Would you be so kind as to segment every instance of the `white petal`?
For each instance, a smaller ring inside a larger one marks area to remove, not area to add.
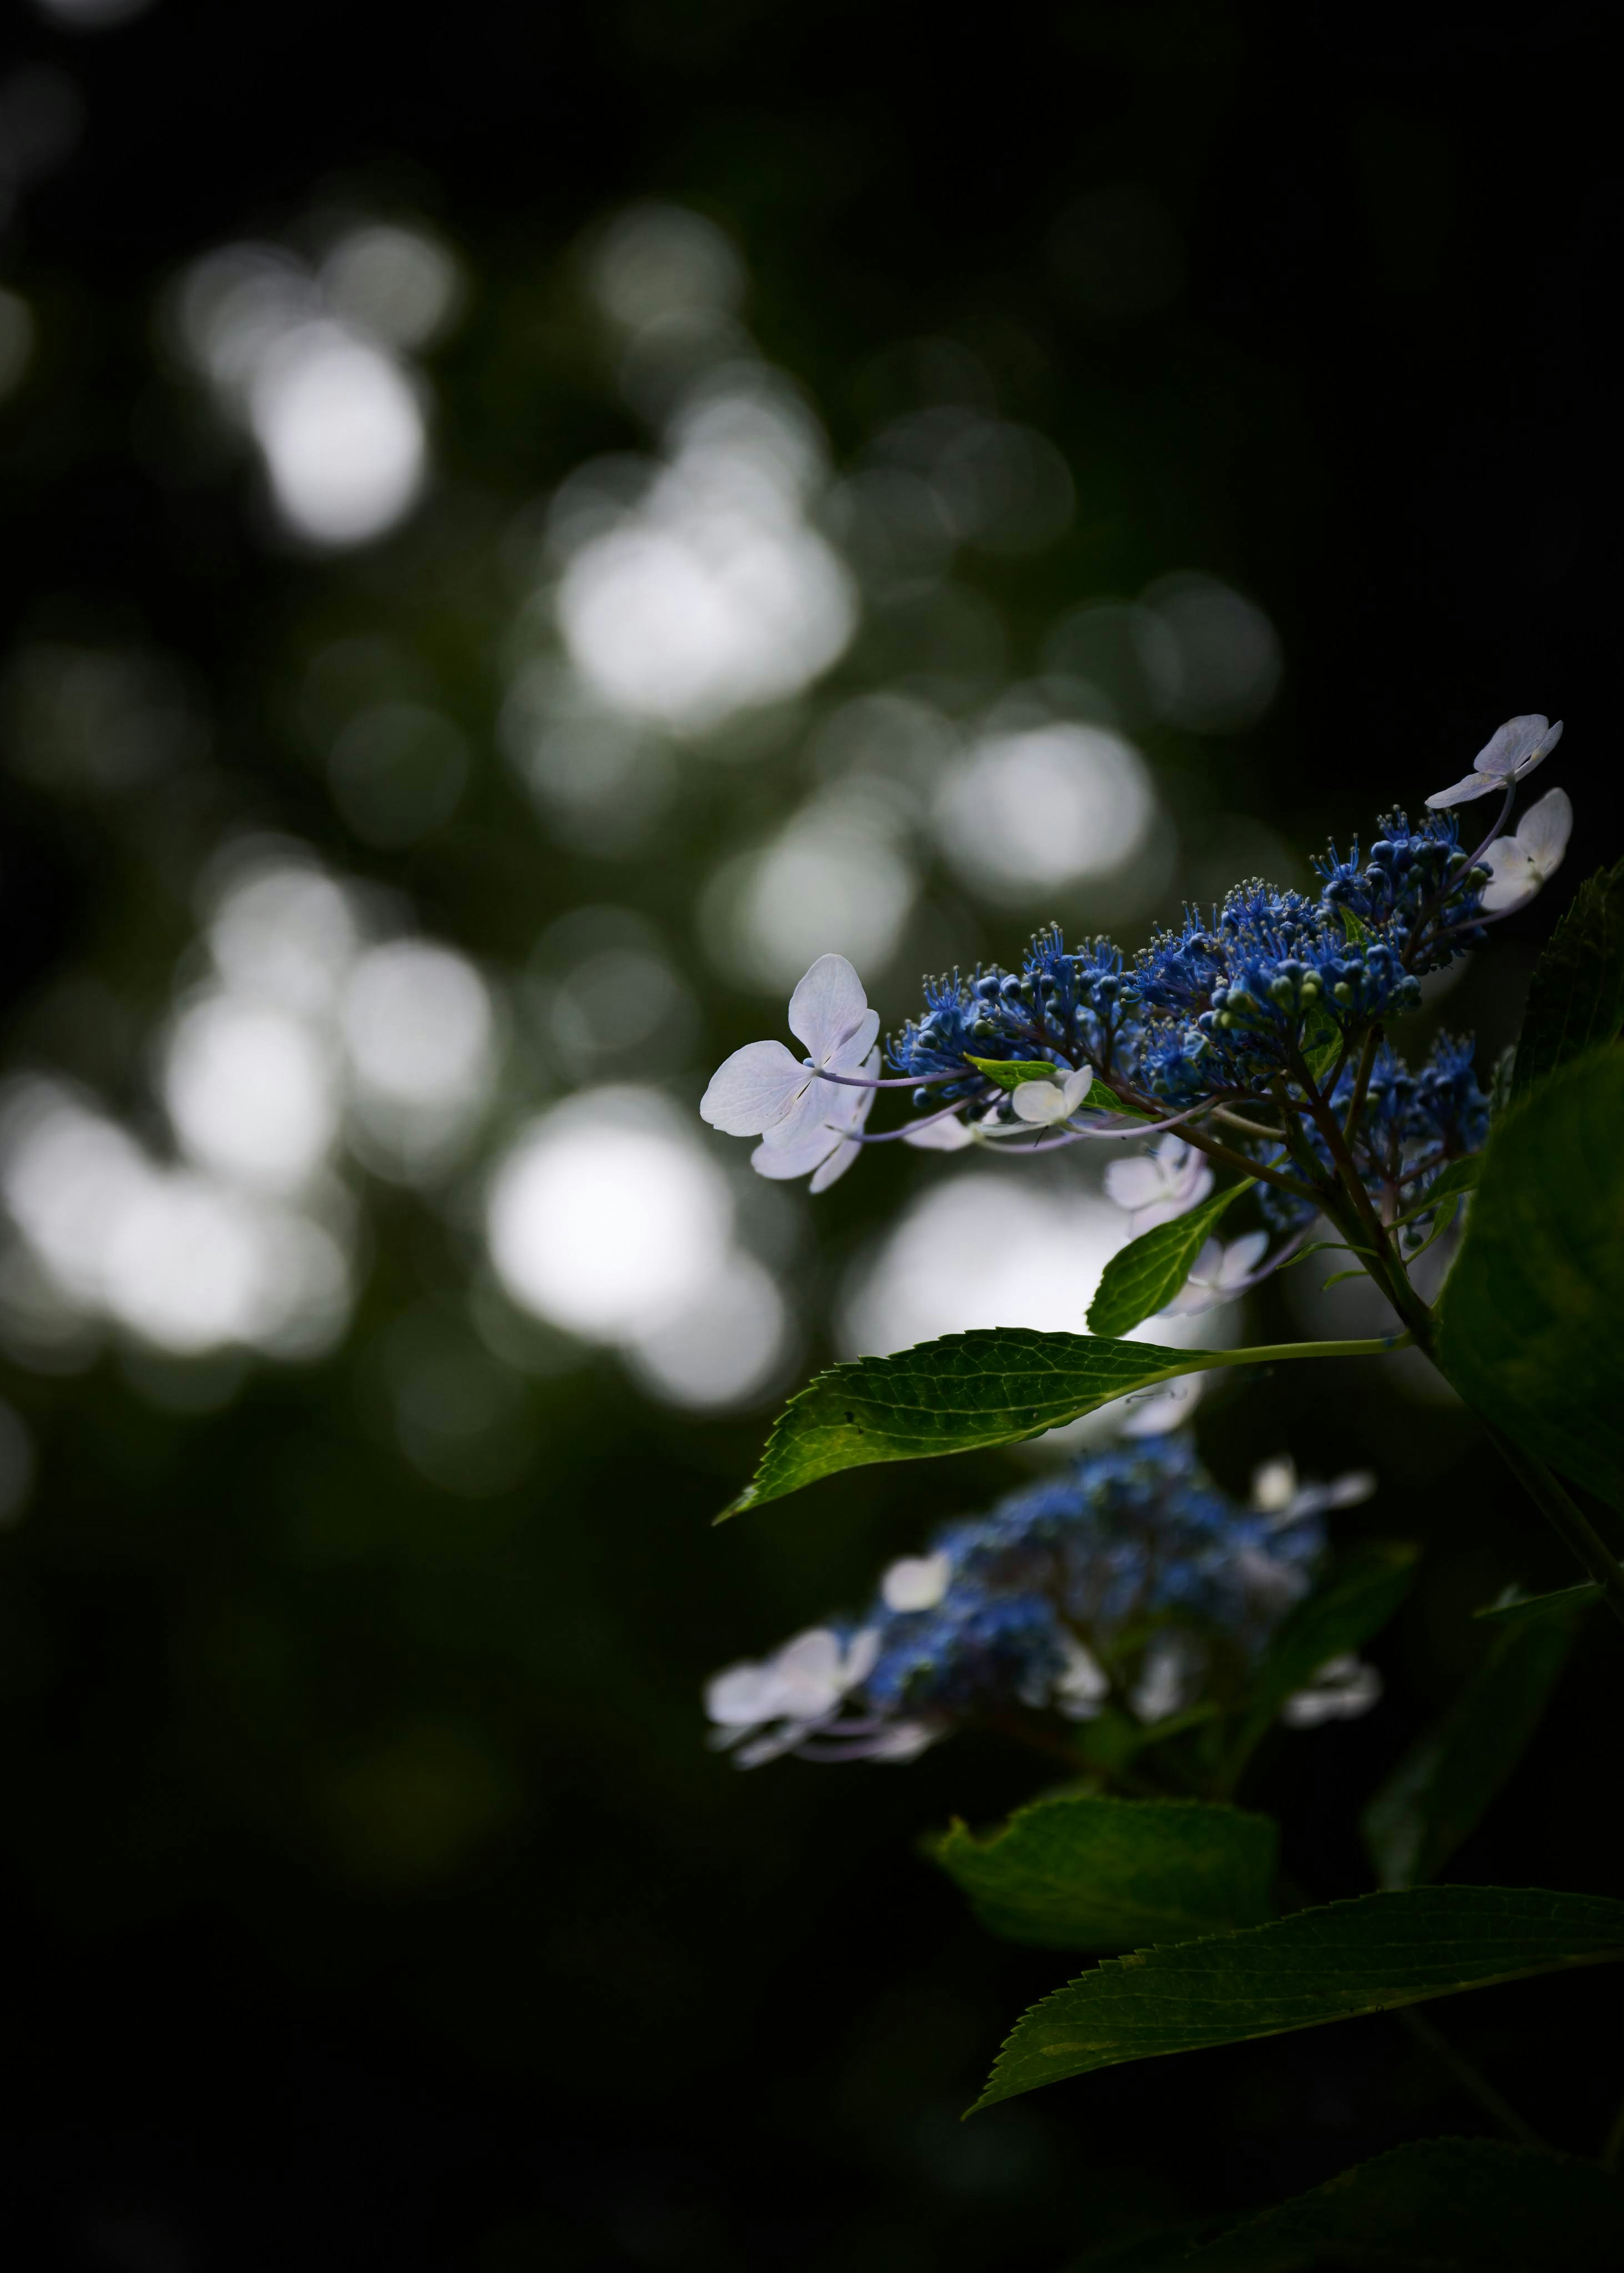
[[[838,1636],[830,1629],[816,1628],[796,1636],[781,1649],[771,1664],[779,1681],[780,1713],[786,1716],[811,1720],[830,1711],[838,1701],[844,1689],[844,1652]]]
[[[1545,716],[1539,714],[1523,714],[1507,721],[1495,731],[1474,761],[1474,770],[1504,782],[1509,776],[1533,769],[1560,733],[1560,723],[1552,734]]]
[[[1282,1455],[1259,1466],[1254,1471],[1252,1481],[1252,1503],[1259,1512],[1280,1513],[1289,1506],[1296,1496],[1297,1486],[1296,1464],[1289,1455]]]
[[[1060,1084],[1041,1080],[1023,1082],[1013,1092],[1011,1101],[1015,1115],[1023,1121],[1038,1126],[1052,1125],[1066,1120],[1071,1109]]]
[[[1561,788],[1553,789],[1534,803],[1522,816],[1516,833],[1517,839],[1543,879],[1548,879],[1560,866],[1566,851],[1574,820],[1570,799]]]
[[[1094,1716],[1109,1691],[1109,1679],[1088,1650],[1071,1634],[1063,1637],[1067,1662],[1055,1686],[1055,1701],[1061,1712],[1072,1720]]]
[[[1064,1082],[1063,1090],[1068,1114],[1075,1112],[1082,1103],[1092,1087],[1094,1078],[1091,1071],[1085,1069],[1072,1072]]]
[[[818,958],[796,986],[789,1005],[788,1024],[818,1064],[829,1064],[835,1052],[852,1039],[867,1017],[872,1016],[877,1032],[877,1014],[869,1014],[864,989],[853,964],[843,956],[830,953]],[[859,1055],[865,1054],[875,1036],[871,1031]]]
[[[815,1174],[845,1141],[838,1132],[820,1128],[813,1130],[794,1144],[775,1147],[759,1143],[750,1156],[750,1165],[755,1173],[771,1181],[793,1181]]]
[[[867,1757],[876,1761],[902,1764],[912,1760],[946,1734],[944,1725],[922,1721],[893,1722],[866,1747]]]
[[[1484,889],[1482,904],[1485,912],[1497,914],[1511,911],[1534,897],[1542,881],[1515,838],[1497,840],[1484,855],[1482,865],[1491,869],[1491,881]]]
[[[842,1140],[813,1174],[808,1189],[811,1196],[816,1196],[826,1190],[846,1173],[861,1154],[862,1147],[853,1141]]]
[[[1313,1727],[1330,1720],[1357,1717],[1378,1703],[1382,1692],[1381,1675],[1376,1669],[1350,1655],[1331,1660],[1320,1668],[1311,1686],[1289,1696],[1280,1715],[1285,1725],[1296,1728]]]
[[[963,1149],[974,1142],[971,1129],[956,1116],[934,1121],[905,1136],[902,1141],[912,1148],[952,1152]]]
[[[864,1628],[854,1636],[847,1647],[842,1664],[842,1678],[846,1688],[854,1687],[865,1680],[877,1661],[881,1646],[881,1634],[875,1628]]]
[[[751,1727],[773,1715],[778,1691],[777,1677],[771,1667],[753,1662],[741,1662],[721,1671],[706,1684],[704,1695],[706,1714],[714,1722],[731,1727]]]
[[[951,1576],[951,1558],[944,1549],[927,1557],[898,1558],[885,1572],[881,1582],[881,1596],[889,1609],[897,1613],[921,1612],[936,1607],[945,1596]]]
[[[1120,1208],[1132,1212],[1150,1205],[1166,1196],[1168,1182],[1153,1156],[1112,1159],[1104,1171],[1104,1185],[1108,1197]]]
[[[793,1110],[810,1077],[782,1043],[763,1039],[734,1052],[714,1074],[700,1104],[700,1114],[709,1124],[731,1136],[760,1135]]]
[[[1503,784],[1496,776],[1474,773],[1464,777],[1444,791],[1429,796],[1425,801],[1429,809],[1439,810],[1461,805],[1487,795]]]
[[[1230,1244],[1225,1251],[1217,1283],[1229,1294],[1242,1288],[1261,1260],[1268,1244],[1268,1234],[1265,1231],[1256,1231],[1245,1234]]]

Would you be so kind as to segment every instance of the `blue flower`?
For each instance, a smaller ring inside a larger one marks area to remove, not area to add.
[[[1232,1704],[1277,1623],[1309,1584],[1324,1551],[1323,1512],[1365,1496],[1368,1477],[1300,1489],[1289,1461],[1260,1470],[1250,1506],[1233,1501],[1204,1475],[1187,1437],[1165,1435],[1086,1456],[1061,1474],[939,1532],[929,1553],[892,1564],[865,1617],[800,1634],[771,1660],[730,1669],[711,1684],[707,1701],[721,1742],[747,1767],[792,1751],[811,1759],[908,1759],[960,1726],[1044,1714],[1086,1721],[1114,1702],[1147,1723],[1168,1718],[1206,1695]]]

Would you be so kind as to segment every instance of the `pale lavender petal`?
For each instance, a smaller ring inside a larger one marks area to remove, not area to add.
[[[1225,1252],[1218,1282],[1226,1291],[1234,1292],[1242,1287],[1260,1262],[1268,1244],[1268,1232],[1260,1230],[1246,1234],[1230,1244]]]
[[[853,1140],[842,1140],[834,1151],[815,1172],[808,1187],[811,1196],[816,1196],[826,1190],[846,1172],[861,1152],[862,1147]]]
[[[1060,1084],[1040,1080],[1023,1083],[1013,1092],[1011,1100],[1014,1113],[1019,1119],[1032,1125],[1052,1125],[1067,1119],[1071,1109]]]
[[[816,1063],[830,1064],[835,1053],[853,1039],[868,1017],[873,1016],[874,1026],[858,1055],[865,1055],[877,1031],[877,1014],[869,1013],[863,986],[851,962],[837,953],[818,957],[795,987],[789,1007],[788,1022],[792,1031],[803,1041]]]
[[[1440,810],[1463,804],[1483,797],[1504,786],[1500,779],[1490,775],[1474,773],[1464,777],[1444,791],[1427,797],[1425,803],[1429,809]]]
[[[1155,1158],[1146,1155],[1111,1160],[1104,1173],[1104,1185],[1108,1197],[1120,1208],[1132,1213],[1166,1197],[1167,1182]]]
[[[1550,734],[1548,719],[1542,714],[1525,714],[1509,719],[1498,729],[1474,760],[1474,771],[1496,777],[1501,782],[1544,755],[1560,732],[1560,721],[1555,734]]]
[[[782,1043],[763,1039],[733,1053],[713,1076],[700,1105],[701,1116],[712,1126],[732,1136],[760,1135],[793,1112],[811,1077]]]
[[[901,1140],[912,1148],[952,1152],[966,1148],[974,1141],[973,1131],[963,1121],[952,1116],[934,1121],[906,1135]]]
[[[771,1146],[763,1142],[750,1155],[750,1165],[756,1173],[771,1181],[793,1181],[816,1172],[834,1149],[848,1141],[839,1132],[818,1124],[793,1144]]]
[[[1541,878],[1517,838],[1499,840],[1488,847],[1480,864],[1491,870],[1491,881],[1484,889],[1482,904],[1486,913],[1500,914],[1509,912],[1530,900],[1539,889]]]
[[[1517,840],[1543,877],[1548,879],[1559,868],[1566,851],[1573,823],[1573,809],[1567,793],[1560,788],[1549,791],[1523,813],[1516,832]]]

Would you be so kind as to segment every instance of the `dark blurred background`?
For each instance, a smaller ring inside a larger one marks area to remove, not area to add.
[[[1575,842],[1560,880],[1413,1024],[1512,1038],[1532,956],[1581,876],[1620,851],[1613,739],[1621,445],[1607,326],[1624,238],[1607,11],[1233,6],[1172,0],[981,14],[740,0],[406,13],[366,1],[42,0],[7,11],[0,75],[0,703],[5,1089],[0,1099],[0,1890],[8,1962],[0,2216],[19,2262],[75,2268],[1055,2268],[1148,2220],[1259,2204],[1400,2140],[1482,2119],[1386,2020],[1095,2077],[959,2125],[1010,2019],[1069,1963],[983,1940],[914,1847],[952,1812],[988,1819],[1042,1785],[1042,1763],[963,1739],[904,1769],[733,1768],[703,1745],[703,1677],[867,1593],[877,1564],[1027,1474],[1032,1455],[857,1476],[714,1534],[782,1391],[816,1359],[984,1322],[1074,1326],[1121,1226],[1086,1164],[1049,1174],[878,1152],[823,1201],[764,1183],[693,1112],[710,1067],[781,1021],[788,986],[823,948],[852,954],[889,1024],[914,1008],[921,969],[1012,951],[1049,916],[1125,939],[1246,873],[1303,881],[1309,851],[1455,778],[1507,714],[1562,713]],[[1200,1407],[1203,1452],[1229,1487],[1281,1450],[1314,1473],[1369,1464],[1382,1488],[1344,1527],[1425,1542],[1417,1594],[1380,1650],[1388,1693],[1369,1720],[1272,1741],[1246,1797],[1288,1813],[1293,1870],[1329,1894],[1368,1884],[1352,1826],[1361,1800],[1475,1659],[1472,1606],[1568,1573],[1457,1407],[1400,1363],[1252,1382]],[[1456,1864],[1456,1876],[1618,1890],[1615,1662],[1588,1635],[1537,1752]],[[1598,1977],[1463,1999],[1442,2019],[1556,2143],[1593,2153],[1624,2075],[1619,1986]],[[1265,1339],[1354,1313],[1306,1284],[1253,1305]]]

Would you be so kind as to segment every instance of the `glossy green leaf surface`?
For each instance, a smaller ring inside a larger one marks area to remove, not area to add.
[[[1443,1294],[1438,1356],[1445,1372],[1468,1402],[1530,1452],[1616,1504],[1624,1504],[1624,1049],[1603,1048],[1566,1065],[1524,1095],[1492,1132],[1465,1240]]]
[[[1006,1092],[1011,1092],[1026,1083],[1034,1081],[1056,1082],[1061,1076],[1061,1069],[1047,1061],[1008,1061],[971,1057],[966,1061],[990,1083]]]
[[[1358,1649],[1387,1624],[1408,1594],[1417,1549],[1409,1542],[1368,1542],[1356,1548],[1290,1612],[1277,1631],[1253,1685],[1252,1701],[1238,1742],[1233,1772],[1237,1769],[1274,1721],[1289,1696],[1309,1684],[1319,1669],[1332,1659]]]
[[[1000,2054],[978,2108],[1071,2076],[1127,2062],[1300,2029],[1544,1972],[1568,1969],[1624,1958],[1624,1902],[1594,1895],[1477,1887],[1430,1887],[1381,1893],[1302,1911],[1256,1928],[1106,1960],[1043,1999],[1021,2017]]]
[[[1540,1722],[1571,1645],[1574,1621],[1571,1614],[1519,1623],[1497,1634],[1485,1658],[1469,1677],[1440,1722],[1413,1746],[1366,1806],[1361,1829],[1380,1882],[1388,1888],[1422,1883],[1437,1877],[1462,1841],[1470,1833],[1521,1759]]]
[[[866,1464],[934,1456],[1011,1443],[1038,1435],[1125,1394],[1196,1369],[1214,1361],[1200,1353],[1101,1338],[1004,1328],[950,1337],[891,1355],[847,1362],[820,1374],[790,1402],[775,1425],[754,1481],[724,1512],[727,1517],[786,1495],[823,1476]]]
[[[1584,881],[1535,965],[1511,1077],[1513,1100],[1588,1049],[1615,1041],[1624,1023],[1624,861],[1610,871],[1599,869]]]
[[[1086,1317],[1092,1332],[1119,1337],[1156,1313],[1181,1290],[1201,1249],[1229,1206],[1254,1185],[1250,1177],[1214,1193],[1187,1214],[1145,1233],[1110,1258]]]
[[[1324,2184],[1239,2224],[1200,2247],[1172,2239],[1160,2250],[1142,2245],[1132,2254],[1100,2259],[1101,2272],[1166,2273],[1184,2266],[1192,2273],[1315,2273],[1322,2267],[1367,2269],[1375,2273],[1606,2273],[1624,2261],[1624,2183],[1592,2162],[1491,2140],[1444,2138],[1410,2143],[1340,2173]],[[1085,2260],[1077,2273],[1090,2273],[1093,2260]]]
[[[997,1832],[979,1839],[958,1820],[936,1845],[936,1858],[968,1897],[981,1924],[1004,1939],[1054,1947],[1101,1951],[1126,1949],[1150,1937],[1179,1938],[1264,1921],[1269,1915],[1279,1834],[1271,1819],[1224,1805],[1186,1801],[1064,1796],[1042,1799],[1017,1811]]]

